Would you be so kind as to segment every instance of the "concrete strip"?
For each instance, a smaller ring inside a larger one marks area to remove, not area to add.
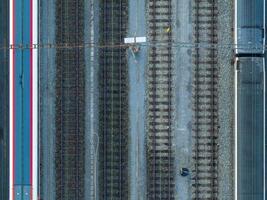
[[[147,49],[145,46],[142,46],[139,52],[135,54],[130,50],[128,52],[129,78],[129,118],[130,124],[129,143],[129,165],[130,187],[130,199],[133,200],[139,199],[140,200],[146,199],[146,159],[145,136],[146,138],[145,125],[145,88],[146,81],[145,74],[146,69]],[[129,20],[128,37],[141,36],[146,36],[145,1],[141,0],[129,0]]]
[[[174,134],[174,141],[173,143],[175,151],[174,153],[175,157],[175,199],[180,199],[184,200],[191,199],[190,189],[191,185],[190,176],[186,177],[182,177],[179,172],[180,168],[185,167],[190,169],[191,151],[191,140],[192,106],[191,104],[192,98],[191,84],[192,78],[191,49],[183,47],[173,47],[174,57],[174,89],[175,93],[174,106],[175,110],[174,115],[174,128],[173,126]],[[191,1],[185,0],[174,0],[173,23],[173,32],[175,43],[179,42],[192,43],[192,27],[191,14],[192,10],[191,5]]]
[[[85,109],[86,110],[85,115],[85,199],[93,199],[98,200],[98,183],[97,179],[98,175],[98,148],[99,144],[98,131],[98,112],[99,114],[98,107],[99,109],[98,100],[98,49],[94,47],[92,48],[85,48],[85,89],[86,93],[85,102],[86,102]],[[98,27],[99,22],[98,13],[99,13],[98,2],[97,0],[86,0],[85,3],[84,13],[85,21],[84,20],[85,25],[84,32],[85,36],[84,43],[91,43],[98,44]]]
[[[55,80],[56,70],[55,59],[56,49],[51,49],[40,49],[39,54],[40,52],[39,60],[40,78],[39,76],[40,89],[39,93],[41,98],[40,99],[39,111],[40,111],[39,125],[40,135],[39,142],[41,150],[40,154],[42,166],[41,177],[40,181],[41,191],[40,191],[42,199],[55,199],[55,142],[55,96]],[[39,3],[40,8],[39,17],[39,24],[40,43],[45,44],[49,43],[54,45],[55,41],[55,0],[41,0]]]

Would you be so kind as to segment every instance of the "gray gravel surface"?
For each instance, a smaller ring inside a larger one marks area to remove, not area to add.
[[[234,155],[234,76],[233,53],[233,49],[228,47],[226,48],[219,48],[219,52],[218,56],[219,62],[219,106],[219,125],[220,125],[218,142],[219,144],[219,173],[218,177],[219,191],[219,200],[229,200],[234,199]],[[218,44],[234,44],[233,38],[234,10],[234,2],[229,0],[218,0],[219,15],[218,22]]]

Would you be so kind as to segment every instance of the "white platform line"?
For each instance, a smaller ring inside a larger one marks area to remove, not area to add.
[[[32,170],[33,168],[32,174],[33,178],[32,189],[32,196],[33,200],[37,200],[38,198],[38,50],[33,48],[32,53],[33,58],[32,62],[33,72],[32,70],[33,76],[33,87],[32,85],[33,93],[33,102],[33,116],[32,121],[33,125],[32,140],[33,140],[32,147],[33,152],[32,153],[33,157],[32,158],[32,165],[33,163]],[[33,30],[32,36],[33,44],[37,44],[38,42],[38,0],[31,0],[33,1],[32,8],[32,14],[33,20],[32,18],[33,27],[32,32]]]
[[[234,5],[234,44],[235,52],[236,54],[238,50],[237,47],[237,0],[235,0]]]
[[[235,63],[234,68],[235,66],[234,73],[234,78],[235,80],[234,85],[235,93],[234,97],[235,105],[235,114],[234,131],[234,169],[234,199],[236,200],[238,199],[237,182],[238,173],[237,170],[237,105],[237,83],[237,64],[238,60],[236,57]],[[234,37],[235,49],[235,53],[239,52],[238,51],[237,46],[237,0],[235,0],[234,3]]]
[[[237,105],[238,107],[237,98],[238,93],[237,86],[238,85],[237,78],[237,65],[238,59],[236,58],[235,64],[234,77],[235,81],[234,83],[235,93],[234,97],[235,105],[235,115],[234,132],[235,133],[234,142],[235,146],[234,147],[234,165],[234,199],[236,200],[238,199],[237,190],[237,158],[237,115],[238,117],[237,110],[238,112]]]

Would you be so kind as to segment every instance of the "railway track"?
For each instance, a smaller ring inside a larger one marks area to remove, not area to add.
[[[173,164],[174,160],[172,146],[172,140],[173,136],[172,131],[172,112],[173,108],[172,103],[172,36],[172,17],[171,0],[149,0],[148,5],[148,35],[151,43],[161,42],[164,46],[160,47],[155,46],[150,48],[149,52],[148,77],[148,137],[147,148],[148,170],[148,199],[167,199],[169,200],[174,199],[174,169]]]
[[[99,49],[100,72],[99,70],[100,90],[99,94],[100,96],[100,109],[99,146],[99,198],[104,200],[107,199],[121,200],[128,199],[128,126],[128,70],[126,52],[126,47],[107,47]],[[128,18],[128,0],[118,0],[114,1],[100,0],[100,44],[109,46],[122,44],[127,32]]]
[[[84,118],[85,102],[84,75],[85,71],[84,54],[84,50],[79,48],[65,48],[61,49],[57,49],[56,56],[56,141],[56,148],[55,157],[56,167],[55,171],[56,191],[56,200],[81,200],[85,199],[84,194],[84,173],[85,169],[84,162],[84,154],[85,150],[84,137]],[[83,44],[84,24],[84,17],[83,12],[84,2],[81,0],[71,1],[73,0],[56,0],[56,40],[58,43]]]
[[[192,199],[218,199],[218,183],[217,179],[218,175],[218,148],[217,144],[218,132],[218,62],[217,58],[218,50],[209,45],[207,48],[196,48],[193,54],[194,66],[193,100],[194,110],[194,121],[193,132],[194,136],[193,141],[193,157],[192,186]],[[218,15],[217,0],[194,0],[194,4],[193,8],[194,12],[194,42],[197,44],[217,44],[217,21]]]

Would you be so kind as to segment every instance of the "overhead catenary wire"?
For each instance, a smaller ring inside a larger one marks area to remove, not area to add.
[[[77,44],[71,43],[53,43],[39,44],[35,43],[37,44],[13,44],[0,46],[0,50],[15,49],[62,49],[83,48],[121,48],[130,47],[134,45],[136,44],[123,44],[125,43],[117,44],[110,44],[100,45],[96,43],[81,43]],[[213,43],[200,43],[180,42],[166,43],[158,41],[154,42],[155,41],[147,41],[149,42],[137,44],[142,47],[170,47],[174,48],[176,47],[181,48],[179,47],[194,48],[228,48],[232,50],[241,49],[266,49],[267,45],[263,45],[243,44],[238,44],[238,48],[237,49],[237,44],[231,43],[233,44]]]

